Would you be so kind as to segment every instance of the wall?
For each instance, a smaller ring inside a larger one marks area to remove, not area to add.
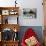
[[[19,14],[20,16],[19,16],[19,24],[20,24],[20,26],[34,26],[34,27],[31,27],[35,29],[38,35],[38,36],[40,38],[40,41],[42,42],[42,39],[41,38],[43,38],[42,36],[44,35],[42,33],[43,33],[42,27],[38,27],[38,26],[44,26],[44,23],[43,20],[44,20],[44,16],[43,16],[43,6],[42,6],[42,0],[17,0],[17,2],[18,3],[17,6],[19,6],[21,8],[19,9],[20,11],[19,11]],[[36,8],[37,9],[37,18],[36,19],[24,19],[22,15],[23,15],[22,12],[23,12],[23,8]],[[0,6],[3,7],[5,6],[6,7],[14,6],[15,4],[13,0],[10,0],[8,1],[8,0],[0,0]],[[23,31],[19,32],[22,33]],[[24,27],[25,29],[26,27]],[[35,27],[35,26],[37,26]],[[22,27],[21,28],[22,29]],[[25,31],[24,29],[23,29]],[[11,17],[12,18],[12,17]],[[9,18],[10,19],[10,18]],[[38,28],[37,27],[38,27]]]
[[[43,26],[44,23],[43,23],[43,17],[45,17],[43,16],[43,6],[42,6],[42,0],[25,0],[22,2],[22,1],[19,1],[21,3],[21,6],[23,10],[23,8],[36,8],[37,9],[37,18],[36,19],[25,19],[21,15],[19,19],[19,23],[21,26]],[[22,13],[22,11],[20,13]],[[22,15],[22,14],[21,14]],[[21,23],[21,24],[20,23]]]
[[[44,15],[43,17],[43,11],[42,0],[17,0],[17,4],[18,2],[17,6],[20,6],[20,12],[19,10],[20,14],[19,21],[20,26],[43,26],[44,22],[43,24],[43,19]],[[35,19],[24,19],[22,16],[22,12],[23,10],[22,9],[24,8],[36,8],[37,10],[37,18]],[[16,0],[8,0],[10,1],[6,0],[0,0],[0,6],[4,7],[5,5],[5,7],[8,6],[8,7],[11,6],[15,6],[15,5],[14,1]],[[22,23],[23,23],[23,24],[22,25]]]

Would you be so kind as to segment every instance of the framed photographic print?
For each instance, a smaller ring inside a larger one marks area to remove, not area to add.
[[[30,9],[32,8],[23,8],[23,14],[24,18],[33,18],[31,19],[36,18],[37,18],[37,9],[35,8]]]
[[[9,15],[9,10],[2,10],[2,15]]]

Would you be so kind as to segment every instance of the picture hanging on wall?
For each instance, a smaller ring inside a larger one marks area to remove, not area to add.
[[[29,18],[34,19],[32,18],[37,18],[37,9],[35,8],[30,9],[32,8],[23,8],[23,14],[24,18]]]

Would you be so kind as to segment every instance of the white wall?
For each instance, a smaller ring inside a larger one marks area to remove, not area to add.
[[[13,2],[16,0],[0,0],[0,5],[1,7],[5,7],[14,6],[15,3]]]
[[[43,17],[43,11],[42,0],[17,0],[18,4],[18,7],[19,5],[21,10],[20,10],[19,23],[21,26],[43,26],[43,19],[44,15]],[[22,10],[24,8],[36,8],[37,10],[37,18],[35,19],[24,19],[22,16]],[[5,6],[14,6],[15,5],[14,1],[16,0],[8,0],[10,1],[6,0],[0,0],[0,6],[4,7]]]
[[[23,8],[36,8],[37,9],[37,18],[36,19],[25,19],[22,16],[20,16],[20,23],[21,23],[20,25],[25,26],[26,25],[26,26],[43,26],[43,17],[45,17],[43,16],[43,6],[42,6],[42,0],[24,0],[23,2],[22,1],[20,1],[21,2],[21,7],[23,7]],[[21,13],[21,12],[20,12]],[[22,14],[21,15],[22,15]]]

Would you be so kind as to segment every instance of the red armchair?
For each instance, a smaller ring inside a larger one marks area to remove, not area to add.
[[[25,41],[29,41],[33,39],[32,37],[34,37],[34,40],[36,38],[36,44],[34,46],[41,46],[40,42],[38,41],[36,33],[33,30],[32,28],[27,29],[27,31],[25,33],[24,37],[22,38],[21,46],[33,46],[33,45],[27,45],[29,42],[26,43]],[[31,39],[29,40],[29,39]],[[27,39],[28,39],[28,40]],[[35,41],[35,40],[34,41]],[[31,44],[31,43],[30,44]]]

